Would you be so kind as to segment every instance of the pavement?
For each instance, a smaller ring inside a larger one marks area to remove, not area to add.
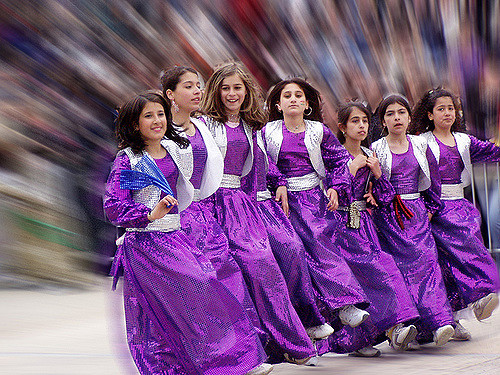
[[[59,374],[63,375],[84,374],[102,375],[137,374],[126,345],[121,292],[110,290],[111,278],[98,277],[92,285],[85,288],[63,288],[53,285],[7,285],[0,283],[0,374],[18,375]],[[345,355],[328,354],[322,357],[317,367],[308,367],[285,364],[275,365],[274,375],[305,375],[348,374],[365,375],[378,374],[389,375],[396,374],[411,375],[418,374],[491,375],[500,374],[500,311],[495,311],[492,317],[482,322],[470,320],[463,321],[463,325],[472,332],[472,340],[465,342],[451,342],[440,348],[430,344],[415,352],[397,353],[385,344],[379,345],[383,355],[378,358],[356,358]]]

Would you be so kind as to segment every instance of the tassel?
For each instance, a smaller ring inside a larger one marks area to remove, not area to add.
[[[414,215],[407,207],[404,202],[401,198],[399,194],[397,195],[396,195],[393,201],[393,206],[395,213],[396,219],[401,229],[403,230],[405,229],[402,216],[404,216],[408,219],[412,218]]]

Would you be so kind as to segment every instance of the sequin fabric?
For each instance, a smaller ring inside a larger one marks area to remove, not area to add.
[[[443,200],[444,207],[432,220],[432,230],[438,249],[439,260],[442,268],[449,299],[455,312],[468,307],[466,306],[490,293],[500,291],[500,285],[498,269],[488,250],[485,248],[480,228],[481,224],[481,218],[480,213],[472,203],[463,198],[455,200]],[[448,147],[436,139],[439,146],[439,172],[441,179],[440,183],[460,183],[464,164],[457,147]],[[470,151],[471,163],[500,161],[500,148],[489,142],[482,142],[471,136]]]
[[[264,355],[259,338],[239,302],[217,279],[215,271],[209,260],[194,247],[182,231],[164,232],[149,231],[145,232],[127,232],[120,248],[124,275],[124,296],[127,337],[132,356],[141,374],[238,374],[245,373],[262,362]],[[131,168],[129,160],[125,154],[120,154],[115,160],[107,183],[104,204],[105,212],[112,223],[124,227],[144,227],[148,224],[147,215],[149,208],[135,202],[130,191],[119,189],[119,177],[121,170]],[[176,186],[174,170],[163,170],[167,165],[158,164],[171,186]],[[168,168],[176,168],[173,164],[168,164]]]
[[[272,348],[273,354],[278,356],[287,353],[295,358],[304,358],[313,354],[314,350],[311,342],[290,300],[286,282],[282,274],[271,250],[266,230],[256,206],[251,198],[240,188],[221,188],[214,194],[214,205],[217,220],[223,229],[228,239],[231,253],[243,272],[252,298],[264,328],[271,338],[266,350]],[[227,136],[227,147],[224,171],[231,172],[242,171],[245,159],[250,148],[245,136],[246,145],[242,145],[243,137],[228,129]]]
[[[425,336],[439,327],[453,323],[451,308],[446,297],[446,292],[437,258],[437,249],[431,231],[425,202],[423,197],[403,202],[415,216],[403,219],[405,230],[401,229],[398,224],[391,204],[380,204],[382,202],[389,202],[393,200],[386,196],[379,201],[379,207],[373,211],[374,222],[378,230],[381,249],[393,257],[404,278],[406,285],[421,318],[417,325],[421,336]],[[383,166],[383,170],[391,169],[391,183],[397,193],[418,193],[418,174],[419,164],[416,158],[412,156],[413,150],[411,142],[407,153],[400,155],[393,154],[392,165],[388,166]],[[388,159],[380,158],[381,162]]]

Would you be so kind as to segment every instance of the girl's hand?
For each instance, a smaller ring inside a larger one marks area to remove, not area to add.
[[[151,222],[152,221],[162,218],[171,211],[174,206],[178,205],[178,201],[172,196],[168,195],[166,196],[160,200],[153,210],[148,214],[148,218]]]
[[[379,160],[377,157],[375,152],[373,152],[373,155],[367,158],[366,165],[369,167],[373,174],[376,179],[378,179],[382,176],[382,172],[380,167]]]
[[[287,190],[286,186],[283,186],[283,185],[278,187],[276,191],[276,195],[275,199],[277,202],[281,202],[281,206],[286,216],[289,217],[289,210],[288,197]]]
[[[327,205],[327,210],[330,211],[335,211],[339,206],[338,198],[338,194],[336,190],[332,188],[329,188],[327,192],[327,197],[329,201]]]
[[[432,218],[433,216],[434,215],[430,212],[428,212],[428,217],[430,222]]]
[[[369,182],[368,187],[368,192],[362,197],[366,199],[367,203],[368,203],[376,207],[378,207],[378,205],[373,195],[373,183],[371,182]]]
[[[363,167],[367,164],[367,158],[365,155],[361,154],[359,154],[353,159],[349,166],[350,173],[354,176],[355,176],[358,170],[359,169]]]

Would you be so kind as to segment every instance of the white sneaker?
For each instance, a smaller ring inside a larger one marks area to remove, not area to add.
[[[450,325],[447,325],[440,327],[436,330],[433,332],[434,340],[436,346],[442,346],[446,344],[451,338],[455,332],[454,328]]]
[[[327,323],[320,325],[307,328],[306,331],[311,340],[320,340],[326,338],[332,334],[334,333],[334,329],[328,324]]]
[[[361,357],[378,357],[381,355],[381,351],[374,347],[370,345],[368,346],[360,349],[355,351],[355,352],[349,354],[350,356]]]
[[[491,316],[493,311],[499,304],[499,299],[497,293],[491,293],[486,296],[478,300],[472,304],[472,308],[477,319],[479,321],[483,320]]]
[[[309,359],[309,360],[304,363],[305,366],[317,366],[317,365],[319,361],[319,357],[318,356],[314,356]]]
[[[410,325],[406,327],[401,323],[400,323],[394,327],[388,336],[390,340],[392,347],[396,350],[406,350],[409,343],[413,341],[417,335],[418,331],[414,325]]]
[[[455,330],[455,332],[452,337],[453,340],[462,341],[467,341],[471,339],[471,334],[464,326],[459,323],[459,321],[455,321],[456,325]]]
[[[354,328],[358,326],[362,323],[368,318],[370,314],[366,311],[358,308],[353,305],[348,305],[341,307],[338,315],[343,325],[348,325]]]
[[[272,371],[274,367],[270,364],[266,363],[263,363],[246,373],[245,375],[266,375],[270,373]]]
[[[421,347],[419,343],[415,340],[414,340],[410,342],[409,342],[406,349],[408,351],[413,351],[420,350]]]

